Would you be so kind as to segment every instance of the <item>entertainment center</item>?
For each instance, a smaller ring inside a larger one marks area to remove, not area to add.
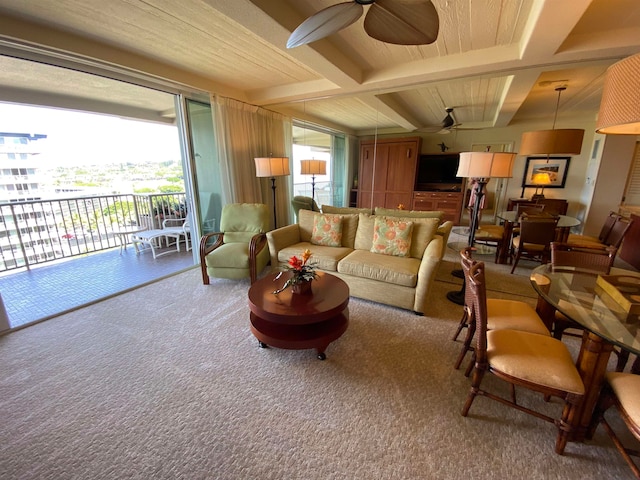
[[[459,160],[459,153],[420,154],[421,137],[405,137],[362,141],[360,145],[359,180],[356,205],[362,208],[373,208],[377,207],[396,208],[401,204],[407,209],[424,211],[439,210],[444,212],[445,218],[459,225],[464,197],[465,179],[456,176]]]

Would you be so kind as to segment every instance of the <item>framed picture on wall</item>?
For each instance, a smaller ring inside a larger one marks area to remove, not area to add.
[[[532,187],[557,188],[564,188],[567,176],[570,157],[545,157],[527,157],[525,167],[522,183],[522,187]]]

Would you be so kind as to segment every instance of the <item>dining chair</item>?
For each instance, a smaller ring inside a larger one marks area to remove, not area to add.
[[[640,478],[640,470],[630,456],[640,456],[639,450],[626,447],[605,417],[605,413],[611,406],[615,407],[628,430],[636,439],[640,440],[640,410],[638,402],[638,393],[640,389],[640,375],[630,373],[612,372],[606,372],[605,381],[593,417],[593,421],[588,435],[592,437],[598,425],[602,425],[620,453],[633,472],[636,478]]]
[[[551,242],[551,262],[552,270],[556,271],[568,268],[599,274],[609,274],[615,260],[617,249],[611,245],[604,249],[592,248],[565,243]],[[577,337],[581,337],[584,329],[576,322],[560,312],[555,311],[552,332],[553,337],[560,340],[565,335]],[[626,367],[630,354],[629,350],[614,348],[613,352],[617,355],[618,359],[615,369],[620,372]],[[580,333],[567,332],[568,329],[575,330],[580,330]]]
[[[580,234],[569,234],[568,237],[567,242],[572,244],[588,246],[592,244],[596,244],[596,246],[606,246],[607,239],[617,219],[621,218],[621,215],[611,210],[606,218],[597,237]]]
[[[523,215],[520,219],[520,230],[519,235],[512,238],[512,245],[511,260],[514,262],[510,273],[513,273],[519,261],[522,256],[532,260],[537,260],[543,263],[547,263],[550,255],[550,243],[555,240],[558,218],[552,217],[534,217]]]
[[[498,263],[502,248],[505,248],[508,239],[505,239],[505,227],[501,225],[482,225],[476,230],[474,238],[476,243],[495,247],[495,263]]]
[[[210,277],[232,279],[250,278],[252,285],[256,280],[258,275],[266,266],[270,258],[266,235],[271,220],[268,207],[263,204],[234,203],[225,205],[221,211],[220,232],[211,232],[202,236],[200,240],[200,261],[203,284],[210,284]]]
[[[467,289],[471,291],[476,328],[476,340],[473,352],[474,369],[471,387],[461,413],[466,418],[475,398],[481,395],[556,425],[558,429],[555,447],[556,453],[562,454],[569,438],[573,432],[571,422],[574,409],[580,405],[584,398],[585,388],[571,355],[564,343],[549,336],[509,329],[489,330],[484,263],[474,261],[471,265],[466,279]],[[546,397],[557,397],[565,401],[559,418],[555,418],[517,402],[516,393],[516,385],[542,394]],[[490,373],[509,384],[510,390],[509,398],[481,388],[486,373]]]
[[[487,298],[487,330],[512,329],[550,336],[549,331],[533,307],[523,301],[491,298]],[[463,315],[453,338],[456,342],[463,328],[467,329],[461,350],[454,365],[455,370],[459,368],[467,352],[472,350],[472,343],[475,331],[475,317],[473,307],[473,297],[467,288],[465,291],[465,296],[463,310]],[[465,277],[469,274],[469,270],[473,262],[472,253],[474,248],[468,247],[460,251],[461,264]],[[473,362],[468,365],[465,375],[468,377],[473,367]]]
[[[544,212],[551,215],[566,215],[568,207],[568,203],[566,199],[546,198],[542,198],[535,201],[539,205],[544,205]]]
[[[516,218],[520,218],[523,214],[528,215],[534,215],[542,213],[545,209],[545,205],[536,203],[518,203],[515,208],[516,212]]]

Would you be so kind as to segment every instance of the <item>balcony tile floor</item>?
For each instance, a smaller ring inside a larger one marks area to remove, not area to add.
[[[34,267],[30,270],[17,270],[0,275],[0,291],[9,320],[10,328],[21,327],[62,313],[178,272],[194,266],[193,252],[174,252],[154,258],[149,250],[136,256],[135,250],[130,246],[122,252],[117,248]]]

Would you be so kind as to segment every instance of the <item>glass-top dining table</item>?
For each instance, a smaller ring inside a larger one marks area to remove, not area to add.
[[[615,345],[634,354],[640,354],[640,315],[636,313],[628,313],[627,309],[598,285],[598,274],[569,267],[552,267],[551,263],[534,268],[530,275],[531,284],[539,295],[538,305],[536,309],[546,325],[551,328],[556,309],[584,328],[580,352],[576,363],[586,389],[584,401],[570,417],[576,433],[571,440],[580,441],[588,438],[593,412],[608,365],[610,355]],[[640,272],[612,268],[609,275],[620,275],[637,278],[640,285]]]
[[[496,263],[503,264],[507,263],[509,255],[509,248],[514,226],[518,223],[517,212],[516,210],[498,212],[497,217],[504,222],[504,231],[502,243],[503,247],[499,249],[496,259]],[[581,225],[581,221],[577,218],[565,215],[558,215],[557,232],[555,241],[562,242],[566,242],[571,228]]]

